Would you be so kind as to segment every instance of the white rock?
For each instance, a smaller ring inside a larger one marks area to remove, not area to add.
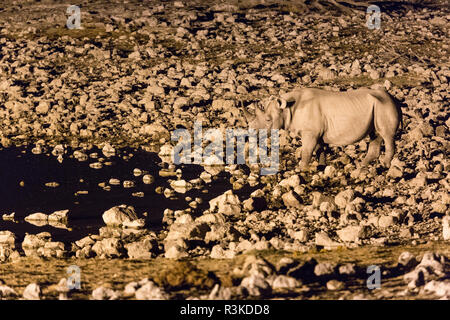
[[[121,239],[113,238],[107,238],[102,240],[98,241],[92,246],[92,250],[98,255],[96,256],[102,256],[104,255],[108,257],[120,257],[121,255],[122,244],[120,240]]]
[[[142,219],[138,219],[131,221],[124,221],[122,227],[127,228],[138,229],[142,229],[145,225],[145,219],[140,218]]]
[[[383,228],[387,228],[395,224],[396,223],[396,219],[392,216],[386,215],[381,215],[383,216],[379,217],[378,224],[379,227]]]
[[[2,297],[13,297],[17,296],[17,294],[15,290],[5,285],[0,285],[0,301]]]
[[[280,181],[279,185],[286,188],[289,187],[295,188],[296,186],[300,185],[301,181],[300,177],[298,175],[294,175]]]
[[[242,281],[240,285],[243,288],[245,288],[250,296],[259,297],[261,297],[267,295],[271,293],[272,289],[268,283],[264,278],[264,277],[257,275],[250,275],[252,276],[245,277]]]
[[[398,263],[403,266],[409,268],[415,267],[418,263],[414,255],[407,251],[400,253],[398,260]]]
[[[147,174],[143,176],[143,183],[146,184],[150,184],[154,182],[155,180],[153,176],[149,174]]]
[[[233,259],[235,256],[235,252],[232,250],[224,250],[220,245],[216,245],[212,248],[210,256],[213,259]]]
[[[47,215],[43,213],[33,213],[24,218],[25,221],[48,221],[48,215]]]
[[[147,260],[151,258],[152,254],[151,255],[151,251],[153,247],[152,243],[147,239],[131,243],[125,245],[126,251],[127,249],[128,257],[131,259]]]
[[[15,234],[9,231],[0,231],[0,248],[2,247],[15,248],[15,244],[16,238]]]
[[[109,143],[106,143],[102,149],[102,153],[107,157],[111,157],[115,155],[116,153],[116,152],[115,148],[110,145]]]
[[[232,296],[232,289],[228,287],[220,287],[219,283],[218,285],[217,283],[211,291],[207,298],[209,300],[230,300]]]
[[[333,263],[323,262],[325,263],[318,263],[314,268],[314,274],[317,276],[326,276],[333,275],[335,272],[335,265],[331,264]]]
[[[167,300],[168,296],[166,292],[157,286],[152,282],[150,281],[144,285],[136,291],[135,296],[137,300]]]
[[[36,108],[36,112],[39,114],[47,114],[49,110],[50,107],[48,103],[49,102],[43,101],[42,100]]]
[[[23,298],[27,300],[40,300],[40,294],[41,292],[40,287],[39,285],[35,283],[30,283],[25,289],[23,293]]]
[[[171,186],[176,192],[181,193],[185,193],[191,189],[192,189],[192,184],[184,180],[175,180],[177,181],[172,181],[170,184]]]
[[[37,249],[42,248],[44,247],[47,242],[51,241],[51,235],[47,232],[42,232],[44,233],[35,234],[37,235],[26,234],[22,243],[22,248],[24,251],[26,256],[31,256],[35,254],[36,254]]]
[[[217,211],[225,215],[238,215],[241,211],[241,203],[237,195],[233,194],[232,190],[228,190],[223,194],[209,201],[210,209],[211,212]]]
[[[283,275],[279,275],[273,280],[272,284],[272,288],[275,289],[290,289],[298,287],[301,285],[301,282],[296,279],[295,278]]]
[[[131,282],[127,284],[124,289],[123,294],[124,297],[130,297],[135,295],[136,291],[139,286],[138,282]]]
[[[123,224],[125,222],[130,222],[137,219],[137,216],[133,207],[131,206],[124,205],[120,205],[112,208],[108,210],[103,213],[102,217],[106,225],[111,226],[119,226]]]
[[[328,290],[333,290],[331,291],[339,290],[343,289],[345,287],[345,283],[334,279],[331,280],[326,283],[326,285]]]
[[[450,240],[450,216],[445,216],[442,221],[443,231],[443,239],[446,240]]]
[[[339,208],[344,209],[347,205],[349,203],[354,199],[354,191],[350,189],[349,189],[342,191],[337,194],[334,199],[335,203]]]
[[[6,221],[14,221],[15,213],[15,212],[10,213],[12,214],[4,214],[2,215],[2,219]]]
[[[341,245],[337,242],[331,240],[327,233],[323,232],[319,232],[315,234],[315,244],[319,246],[322,246],[326,248],[330,248],[337,247]]]
[[[344,275],[352,275],[356,274],[355,265],[356,264],[350,263],[346,263],[346,264],[339,266],[339,270],[338,268],[339,274]]]
[[[302,229],[304,230],[297,231],[292,235],[293,239],[297,240],[301,242],[306,242],[308,240],[309,236],[309,232],[305,229]]]
[[[439,297],[447,297],[447,300],[450,296],[450,280],[446,279],[448,280],[439,281],[433,280],[427,283],[424,287],[424,292],[430,294],[434,294]]]
[[[165,253],[165,258],[172,259],[180,259],[188,257],[188,255],[184,248],[182,248],[178,246],[171,246]]]
[[[48,216],[48,221],[52,221],[61,222],[67,221],[68,217],[68,214],[69,210],[59,210],[61,211],[56,211]]]
[[[348,226],[344,228],[337,231],[336,232],[340,239],[345,242],[355,242],[364,237],[366,228],[362,226]]]
[[[93,290],[92,295],[92,299],[95,300],[116,300],[120,298],[120,292],[116,291],[113,290],[113,289],[102,286]]]
[[[287,208],[300,208],[301,206],[301,198],[292,190],[291,190],[281,196],[284,204]]]

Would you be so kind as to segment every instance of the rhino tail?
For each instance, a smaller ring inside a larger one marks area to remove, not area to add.
[[[404,129],[403,115],[402,108],[407,108],[407,104],[402,101],[391,95],[391,97],[396,107],[399,117],[400,122],[399,131],[400,134],[403,133]]]

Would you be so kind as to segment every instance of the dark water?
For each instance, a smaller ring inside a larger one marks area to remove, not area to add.
[[[58,162],[55,156],[48,154],[35,155],[31,153],[31,148],[8,148],[0,150],[0,215],[14,213],[16,222],[0,220],[0,230],[10,230],[21,240],[26,232],[33,234],[45,231],[50,232],[54,241],[62,241],[66,243],[80,239],[89,234],[97,234],[100,227],[104,225],[102,218],[103,212],[116,205],[125,204],[134,206],[139,216],[144,212],[148,212],[147,221],[150,228],[156,230],[162,227],[163,211],[167,208],[176,210],[189,208],[185,200],[186,196],[203,198],[203,202],[196,211],[197,214],[208,207],[208,201],[230,189],[229,174],[223,172],[213,181],[202,188],[209,191],[203,194],[202,190],[193,189],[183,194],[176,193],[176,199],[167,199],[164,195],[154,192],[157,186],[169,187],[168,179],[157,175],[162,166],[161,160],[156,153],[128,149],[122,150],[115,156],[106,159],[114,164],[100,169],[89,168],[89,163],[97,162],[99,159],[92,159],[82,162],[70,157],[71,150],[65,155],[62,163]],[[68,226],[71,230],[56,228],[49,225],[39,227],[22,220],[25,216],[37,212],[48,214],[69,208]],[[199,165],[180,166],[183,172],[182,178],[186,180],[197,178],[203,170]],[[156,181],[150,185],[143,184],[142,176],[134,177],[133,168],[138,168],[154,176]],[[108,182],[111,177],[121,180],[121,185],[111,187],[111,191],[106,191],[97,185],[101,182]],[[125,179],[135,181],[135,187],[125,189],[122,184]],[[237,194],[242,197],[248,194],[256,188],[244,188]],[[59,182],[59,187],[54,188],[45,186],[46,182]],[[141,198],[132,196],[136,192],[144,192],[145,196]],[[101,150],[93,149],[86,153],[96,152],[103,158]],[[88,191],[88,194],[75,195],[76,191]],[[131,154],[135,155],[125,161],[122,156]],[[24,181],[24,186],[20,186],[20,181]]]

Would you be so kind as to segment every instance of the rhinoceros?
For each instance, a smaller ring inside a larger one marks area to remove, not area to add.
[[[389,167],[395,152],[394,137],[401,121],[402,114],[399,102],[385,90],[360,89],[343,92],[336,92],[313,88],[299,88],[278,97],[271,96],[263,109],[256,108],[255,116],[243,111],[249,123],[249,127],[255,129],[285,129],[301,136],[302,144],[300,169],[307,171],[314,149],[319,157],[319,165],[325,165],[324,145],[342,146],[355,143],[370,135],[370,142],[367,154],[361,164],[364,167],[380,155],[380,147],[383,139],[385,146],[385,156],[382,162],[384,166]],[[292,106],[288,107],[289,102],[293,102]]]

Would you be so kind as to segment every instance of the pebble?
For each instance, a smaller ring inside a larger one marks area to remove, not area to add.
[[[334,279],[329,281],[326,284],[326,286],[328,290],[337,291],[341,290],[345,288],[345,283],[341,281],[335,280]]]
[[[155,180],[153,176],[148,174],[147,174],[143,176],[143,183],[146,184],[152,184]]]
[[[23,293],[23,298],[26,300],[40,300],[40,298],[41,290],[39,285],[35,283],[30,283],[25,289]]]

